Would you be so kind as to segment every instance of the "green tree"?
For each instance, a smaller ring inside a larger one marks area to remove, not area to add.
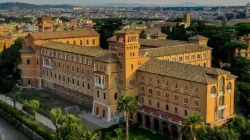
[[[83,134],[83,138],[81,139],[86,140],[99,140],[100,136],[100,133],[97,133],[93,131],[85,131]]]
[[[125,112],[126,116],[126,140],[130,139],[129,138],[129,116],[130,114],[135,112],[137,109],[137,104],[135,98],[130,95],[126,95],[119,97],[117,104],[117,111],[121,113],[121,112]]]
[[[140,35],[140,38],[145,39],[147,38],[147,35],[143,29]]]
[[[177,40],[177,30],[175,26],[173,26],[172,31],[172,38],[173,40]]]
[[[161,32],[167,35],[167,39],[172,39],[172,33],[170,27],[171,26],[164,26],[161,28]]]
[[[248,48],[248,44],[243,42],[234,40],[235,41],[228,42],[225,44],[224,45],[225,48],[233,51],[234,53],[236,48],[237,50],[238,48],[238,55],[240,55],[240,51],[243,49],[247,49]],[[233,54],[234,56],[236,55],[234,54]]]
[[[57,140],[57,136],[59,136],[59,131],[58,127],[60,127],[58,125],[59,121],[61,118],[63,114],[62,113],[61,109],[51,109],[50,114],[50,118],[52,121],[56,129],[56,136],[55,134]]]
[[[25,103],[23,105],[23,110],[24,110],[31,115],[35,117],[35,114],[38,110],[40,106],[40,102],[38,100],[34,100],[34,99],[30,101],[25,101]]]
[[[57,140],[80,140],[82,136],[82,121],[74,116],[75,115],[69,114],[65,114],[67,115],[62,115],[60,119],[58,121],[58,127],[59,125],[56,135]]]
[[[249,35],[250,31],[250,24],[248,23],[241,23],[235,26],[238,27],[236,29],[238,32],[238,36],[240,36]]]
[[[199,134],[205,131],[205,126],[203,122],[202,121],[202,117],[196,114],[192,114],[192,115],[188,117],[187,121],[182,128],[182,131],[183,135],[190,139],[194,139],[198,137],[196,136],[199,136]]]
[[[16,108],[16,103],[19,99],[20,97],[20,93],[18,92],[14,92],[12,93],[13,99],[12,97],[13,101],[15,110]]]
[[[119,127],[115,129],[116,134],[117,136],[117,140],[122,140],[125,136],[124,132],[122,131],[124,130],[123,126],[119,126]]]

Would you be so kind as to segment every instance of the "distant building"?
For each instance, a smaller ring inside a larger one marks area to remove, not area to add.
[[[246,6],[245,12],[246,18],[249,18],[250,16],[250,4],[249,2]]]
[[[38,18],[38,23],[39,31],[42,32],[49,32],[53,31],[53,25],[52,18],[47,16],[43,17],[39,19]]]

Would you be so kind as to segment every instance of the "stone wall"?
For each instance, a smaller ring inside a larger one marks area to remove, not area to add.
[[[5,112],[1,109],[0,110],[0,117],[4,118],[6,120],[12,125],[26,136],[32,140],[44,140],[43,138],[30,129],[26,126],[24,125],[19,121],[14,118],[10,115]]]

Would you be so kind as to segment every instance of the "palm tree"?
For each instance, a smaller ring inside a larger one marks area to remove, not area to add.
[[[205,125],[203,121],[202,122],[202,117],[196,114],[192,114],[192,115],[188,117],[187,121],[183,127],[182,126],[182,131],[183,135],[190,139],[191,140],[191,139],[195,140],[196,138],[199,134],[200,133],[205,131]]]
[[[135,98],[130,95],[126,95],[119,97],[117,104],[117,112],[122,113],[120,112],[125,112],[126,116],[126,140],[128,140],[129,136],[129,115],[130,113],[134,113],[137,109],[137,104]]]

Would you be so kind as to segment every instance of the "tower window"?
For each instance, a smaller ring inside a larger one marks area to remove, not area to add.
[[[30,63],[30,60],[28,58],[27,60],[27,65],[31,64]]]

